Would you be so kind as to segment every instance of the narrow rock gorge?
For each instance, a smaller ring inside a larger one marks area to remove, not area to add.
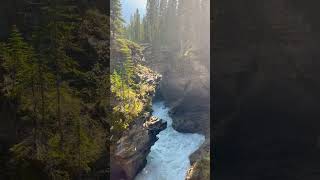
[[[129,39],[140,44],[143,48],[144,53],[147,66],[161,74],[163,78],[159,86],[159,95],[165,103],[165,107],[170,108],[170,115],[172,119],[172,128],[179,133],[198,133],[205,136],[205,141],[197,151],[191,154],[189,158],[191,162],[193,170],[188,175],[188,179],[194,173],[194,178],[203,179],[207,179],[208,177],[210,166],[202,166],[209,161],[210,153],[210,4],[210,0],[194,0],[190,1],[184,0],[161,0],[157,1],[151,0],[147,0],[142,7],[135,10],[128,19],[127,30],[126,32]],[[166,177],[160,177],[158,178],[173,179],[170,175]],[[182,179],[179,175],[176,179]],[[125,13],[131,10],[124,10]],[[198,167],[194,164],[198,162]]]
[[[147,60],[147,63],[150,68],[155,70],[163,75],[163,79],[160,84],[159,95],[171,109],[170,114],[173,120],[173,128],[180,132],[187,133],[199,133],[205,135],[205,141],[199,149],[190,156],[191,165],[193,165],[197,162],[207,161],[207,165],[209,160],[210,152],[210,82],[209,53],[208,49],[199,50],[195,50],[195,56],[179,58],[169,51],[164,49],[155,53],[151,52],[152,48],[147,43],[143,51]],[[200,168],[198,171],[207,171],[205,172],[197,172],[198,177],[194,177],[194,179],[200,178],[201,179],[205,179],[209,177],[210,166],[204,166],[204,168]],[[206,173],[208,176],[201,175]],[[196,171],[189,171],[192,172],[196,172]]]

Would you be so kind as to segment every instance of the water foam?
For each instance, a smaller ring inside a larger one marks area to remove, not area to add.
[[[172,120],[169,114],[169,108],[165,107],[164,102],[160,101],[154,103],[152,107],[153,111],[153,115],[157,117],[162,119],[167,122],[167,128],[159,133],[157,136],[159,138],[156,142],[151,148],[151,151],[147,157],[147,164],[145,168],[138,174],[135,180],[184,180],[188,169],[190,168],[190,163],[189,156],[199,148],[204,141],[205,137],[199,134],[185,133],[180,133],[172,128]]]

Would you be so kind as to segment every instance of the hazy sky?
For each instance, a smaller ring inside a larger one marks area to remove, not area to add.
[[[122,8],[122,14],[127,24],[130,20],[130,17],[136,10],[138,8],[141,15],[144,15],[145,13],[145,8],[147,0],[121,0]]]

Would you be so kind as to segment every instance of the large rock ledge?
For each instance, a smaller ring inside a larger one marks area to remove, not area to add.
[[[147,162],[146,158],[150,151],[151,146],[156,142],[158,138],[156,136],[159,132],[163,130],[167,127],[167,123],[162,120],[150,115],[150,113],[145,113],[143,116],[136,120],[134,125],[132,125],[131,129],[117,142],[116,147],[115,154],[111,160],[111,169],[112,167],[111,179],[123,179],[130,180],[134,178],[143,168]]]

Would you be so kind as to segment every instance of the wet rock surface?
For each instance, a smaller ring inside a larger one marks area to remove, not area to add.
[[[200,50],[194,50],[198,54],[195,56],[185,57],[178,59],[169,49],[163,49],[156,53],[152,54],[150,46],[146,45],[144,53],[150,62],[149,66],[163,75],[160,85],[160,89],[159,93],[170,109],[171,107],[170,114],[173,120],[173,128],[178,131],[184,133],[199,133],[205,135],[206,142],[210,142],[210,80],[208,52],[203,52]],[[204,143],[195,153],[191,155],[190,159],[192,164],[202,159],[205,154],[210,152],[210,143]]]
[[[121,139],[117,143],[117,148],[115,152],[115,155],[112,160],[114,164],[118,169],[118,173],[122,172],[125,176],[125,179],[133,179],[138,172],[146,165],[146,158],[150,151],[151,146],[157,141],[156,135],[161,131],[165,129],[167,124],[160,119],[154,117],[147,113],[147,116],[142,117],[135,121],[135,122],[127,133],[123,135]],[[115,170],[112,175],[116,175]],[[119,178],[117,175],[115,178]]]
[[[153,135],[157,135],[160,131],[164,130],[167,126],[167,122],[165,122],[161,119],[158,118],[154,116],[151,116],[143,125],[144,127],[148,129],[149,132]]]
[[[180,132],[199,133],[206,135],[209,135],[210,131],[210,112],[210,72],[208,64],[208,55],[200,50],[196,50],[197,54],[196,56],[190,56],[178,58],[175,54],[169,50],[164,48],[153,54],[152,55],[150,45],[146,45],[143,51],[149,63],[150,68],[162,74],[162,80],[160,84],[160,91],[159,93],[171,109],[170,115],[173,119],[173,127]]]

